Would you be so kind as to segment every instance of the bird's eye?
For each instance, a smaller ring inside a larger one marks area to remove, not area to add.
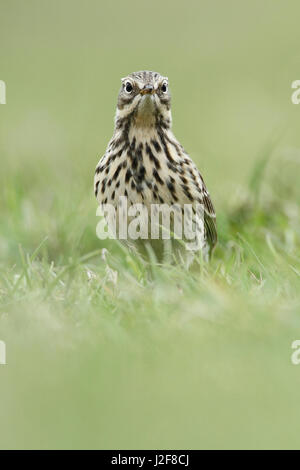
[[[161,89],[163,93],[167,93],[168,89],[168,85],[167,82],[163,82],[162,87],[161,85]]]
[[[129,93],[131,93],[133,89],[133,87],[131,83],[132,82],[127,81],[125,84],[125,88],[124,86],[126,92]]]

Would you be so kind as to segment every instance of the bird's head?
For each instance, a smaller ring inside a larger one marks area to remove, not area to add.
[[[159,119],[166,122],[171,125],[171,114],[170,110],[171,98],[168,83],[168,78],[161,76],[158,72],[144,71],[139,72],[135,72],[121,79],[122,83],[118,98],[117,111],[116,119],[121,119],[132,116],[136,125],[147,126],[154,124]]]

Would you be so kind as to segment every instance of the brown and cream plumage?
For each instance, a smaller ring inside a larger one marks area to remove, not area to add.
[[[204,246],[207,253],[215,244],[217,239],[215,211],[211,199],[201,175],[195,164],[175,137],[171,129],[172,122],[170,105],[171,101],[168,84],[168,79],[155,72],[147,71],[133,73],[122,79],[122,85],[119,93],[116,113],[114,134],[108,145],[106,152],[97,165],[94,182],[95,193],[99,204],[112,204],[117,208],[120,196],[126,196],[129,204],[141,203],[148,207],[152,204],[179,204],[182,208],[184,204],[194,205],[199,203],[203,208],[204,236]]]

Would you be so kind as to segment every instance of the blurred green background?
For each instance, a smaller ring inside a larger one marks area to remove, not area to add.
[[[0,79],[7,83],[7,105],[0,105],[0,241],[1,297],[0,340],[6,341],[8,365],[0,367],[0,448],[49,448],[232,448],[299,447],[300,368],[290,364],[291,342],[300,336],[299,188],[300,166],[300,106],[291,104],[291,82],[300,78],[299,27],[299,1],[156,1],[0,0]],[[217,210],[220,243],[212,265],[190,274],[178,268],[147,266],[124,251],[115,243],[101,243],[96,237],[96,203],[93,192],[93,171],[112,134],[116,100],[122,76],[141,69],[155,70],[170,78],[174,132],[203,173]],[[104,247],[110,250],[105,261],[94,251]]]

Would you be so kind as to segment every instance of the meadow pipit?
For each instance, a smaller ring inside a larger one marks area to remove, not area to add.
[[[133,73],[122,79],[122,84],[118,97],[114,134],[108,145],[106,152],[97,165],[94,183],[95,194],[100,205],[112,204],[118,211],[121,196],[126,196],[129,206],[139,203],[147,207],[159,204],[175,205],[183,210],[185,204],[192,207],[191,218],[196,220],[196,205],[202,209],[202,251],[207,254],[215,244],[217,239],[215,211],[211,199],[199,170],[174,135],[171,129],[172,120],[170,104],[171,100],[168,83],[168,79],[155,72],[147,71]]]

